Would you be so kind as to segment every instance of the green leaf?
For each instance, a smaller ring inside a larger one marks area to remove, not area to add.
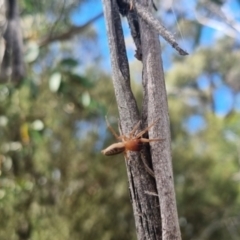
[[[57,72],[56,72],[52,74],[49,80],[49,87],[52,92],[57,92],[61,84],[61,81],[62,77],[61,73]]]
[[[81,101],[82,99],[82,103],[84,107],[88,107],[89,106],[91,102],[91,98],[88,92],[87,91],[83,93],[82,96]]]
[[[29,42],[27,45],[27,49],[25,57],[25,61],[29,63],[30,63],[36,60],[39,54],[39,47],[37,43],[33,41]]]
[[[66,58],[62,60],[61,60],[59,64],[61,66],[59,67],[73,68],[77,66],[78,66],[78,61],[72,58]]]
[[[70,80],[77,82],[79,82],[83,87],[88,88],[92,88],[94,85],[89,79],[83,76],[76,74],[70,74],[69,76]]]

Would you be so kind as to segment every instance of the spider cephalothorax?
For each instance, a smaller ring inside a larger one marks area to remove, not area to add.
[[[107,124],[109,129],[116,138],[116,139],[121,141],[122,142],[115,143],[106,148],[107,149],[102,150],[102,153],[107,156],[115,155],[120,153],[124,153],[124,154],[127,158],[127,152],[130,151],[139,151],[142,149],[142,145],[145,143],[153,142],[154,141],[159,141],[163,139],[151,139],[143,138],[142,135],[148,131],[158,120],[154,122],[149,126],[143,130],[136,134],[137,129],[139,128],[140,122],[140,121],[136,124],[131,132],[127,135],[120,135],[118,136],[111,126],[109,124],[106,118]]]

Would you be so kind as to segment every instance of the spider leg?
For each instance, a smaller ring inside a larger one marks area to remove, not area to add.
[[[140,137],[145,133],[158,122],[156,121],[159,121],[159,118],[151,124],[143,130],[137,134],[136,138],[139,138]]]
[[[139,128],[140,122],[141,121],[137,122],[138,123],[134,126],[133,130],[129,133],[129,138],[132,138],[134,134],[137,130]]]
[[[129,160],[128,154],[126,150],[124,153],[124,158],[127,160]]]
[[[119,137],[113,128],[112,128],[108,121],[107,117],[105,115],[105,118],[107,125],[108,128],[115,137],[117,140],[121,140],[122,138],[120,135]]]
[[[123,135],[121,135],[118,137],[125,141],[127,141],[127,140],[132,138],[134,134],[137,130],[139,128],[140,122],[140,121],[135,125],[132,131],[128,134],[130,136],[128,137],[126,136],[122,134],[122,128],[120,121],[118,122],[119,128],[121,132],[119,132]]]
[[[140,138],[140,140],[142,143],[146,143],[158,141],[162,141],[165,139],[156,138],[158,139],[152,139]]]
[[[129,139],[124,135],[123,134],[122,126],[119,119],[118,122],[118,126],[121,136],[120,134],[118,139],[123,140],[121,141],[125,142]]]

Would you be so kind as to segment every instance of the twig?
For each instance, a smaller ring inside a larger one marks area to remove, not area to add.
[[[171,44],[173,48],[174,48],[178,51],[180,55],[188,55],[188,53],[180,47],[179,46],[176,40],[172,34],[162,25],[161,24],[158,19],[157,19],[150,13],[149,12],[147,8],[140,4],[136,1],[134,1],[134,5],[136,10],[141,18],[145,21],[161,35],[165,40]]]
[[[158,194],[155,192],[144,191],[146,192],[144,193],[149,195],[158,197]]]
[[[84,30],[91,24],[95,21],[102,17],[103,15],[103,13],[100,13],[94,17],[84,24],[80,26],[72,26],[65,32],[57,34],[53,36],[49,35],[41,39],[38,44],[39,44],[40,47],[43,47],[55,41],[62,41],[67,40],[74,36],[75,35],[80,33]]]
[[[230,27],[236,31],[237,32],[239,32],[240,30],[240,25],[235,21],[234,20],[229,14],[227,16],[226,12],[223,12],[220,6],[214,2],[204,1],[199,2],[211,13],[218,17],[225,23]]]
[[[49,32],[49,37],[52,37],[55,29],[56,29],[57,25],[62,21],[60,21],[64,13],[66,2],[66,0],[64,0],[61,8],[60,13],[58,17],[51,28]]]

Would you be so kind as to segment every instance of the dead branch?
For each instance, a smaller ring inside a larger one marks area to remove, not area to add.
[[[97,20],[103,16],[103,13],[100,13],[88,21],[84,24],[80,26],[71,26],[66,32],[60,33],[55,34],[55,35],[51,33],[50,35],[46,36],[39,40],[39,43],[38,43],[40,47],[43,47],[52,43],[56,41],[63,41],[68,40],[74,36],[82,32],[83,31],[90,25]]]

